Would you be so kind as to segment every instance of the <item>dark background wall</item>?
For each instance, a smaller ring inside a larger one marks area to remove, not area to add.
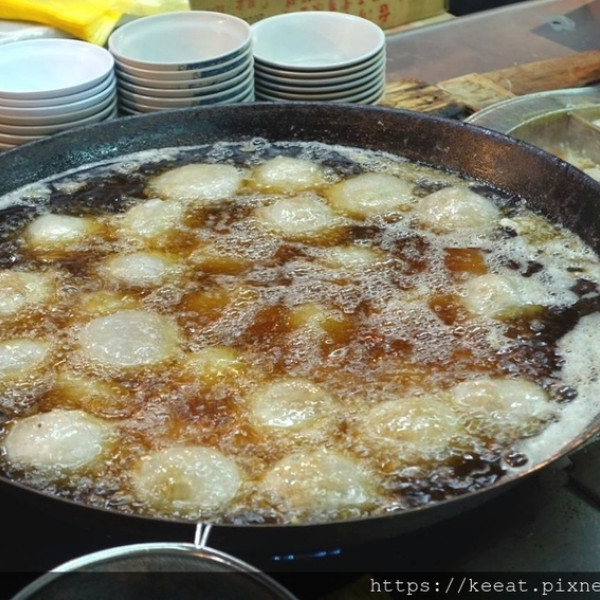
[[[528,1],[526,0],[450,0],[449,5],[449,12],[454,15],[458,16],[511,4],[518,2]]]

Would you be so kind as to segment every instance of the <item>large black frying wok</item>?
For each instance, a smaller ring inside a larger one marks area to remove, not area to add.
[[[551,219],[574,230],[600,252],[600,186],[577,169],[549,154],[511,138],[462,123],[413,112],[382,108],[309,103],[264,104],[263,103],[181,110],[118,119],[53,136],[0,154],[0,195],[25,184],[82,165],[146,149],[249,139],[259,137],[274,141],[312,140],[391,152],[469,176],[512,194],[522,195]],[[274,552],[308,551],[358,542],[372,542],[399,535],[453,516],[483,502],[557,458],[575,449],[600,429],[600,407],[599,414],[543,464],[533,465],[485,489],[434,505],[379,517],[313,526],[218,526],[212,529],[210,544],[219,549],[245,552],[254,547],[269,548]],[[52,498],[0,478],[1,493],[14,493],[61,517],[97,523],[104,531],[134,531],[157,539],[191,541],[194,534],[194,524],[129,516]]]

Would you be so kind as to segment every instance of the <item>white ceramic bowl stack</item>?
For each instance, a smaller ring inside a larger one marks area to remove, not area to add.
[[[113,118],[117,112],[116,83],[113,58],[108,51],[96,45],[77,40],[52,38],[18,41],[0,46],[0,151],[64,130]]]
[[[325,101],[367,104],[376,104],[382,97],[385,90],[386,45],[384,32],[378,25],[364,18],[339,12],[325,11],[299,11],[266,18],[252,25],[253,49],[255,64],[255,91],[257,100],[276,101]]]
[[[120,111],[126,115],[196,106],[254,101],[254,76],[250,26],[242,19],[219,12],[193,10],[165,13],[135,19],[115,30],[108,39],[108,48],[115,60]]]

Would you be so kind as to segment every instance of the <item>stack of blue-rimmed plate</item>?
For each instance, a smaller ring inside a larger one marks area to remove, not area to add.
[[[384,94],[386,61],[384,32],[378,25],[364,18],[339,12],[321,11],[299,11],[266,18],[252,25],[253,49],[255,64],[255,87],[256,99],[271,101],[325,101],[373,104],[379,101]]]
[[[254,97],[254,77],[250,25],[241,19],[224,13],[206,11],[184,11],[159,14],[135,19],[116,29],[108,39],[108,49],[115,58],[120,109],[125,115],[202,105],[223,104],[252,101]]]
[[[4,150],[57,132],[111,118],[117,115],[116,83],[113,58],[107,50],[83,41],[68,39],[38,39],[10,43],[0,46],[0,149]]]

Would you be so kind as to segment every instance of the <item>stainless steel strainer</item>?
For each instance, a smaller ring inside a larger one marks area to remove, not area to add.
[[[96,552],[74,559],[55,568],[35,580],[15,595],[12,600],[225,600],[297,600],[295,596],[268,575],[249,564],[227,554],[207,546],[210,525],[198,524],[194,543],[147,543],[122,546]]]

